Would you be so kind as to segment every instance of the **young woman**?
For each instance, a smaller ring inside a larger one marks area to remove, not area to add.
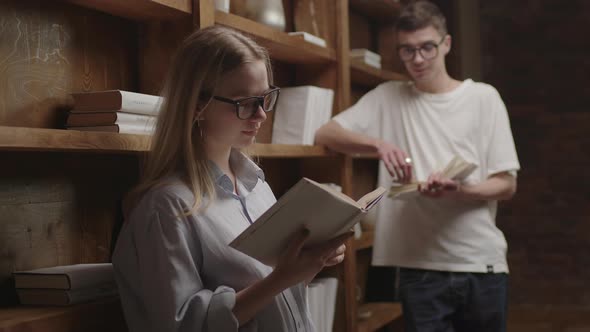
[[[131,331],[215,331],[313,331],[306,304],[305,286],[322,268],[342,262],[344,255],[344,242],[349,235],[343,235],[320,246],[303,249],[307,235],[305,230],[295,236],[273,269],[229,247],[229,243],[276,201],[260,168],[239,150],[252,144],[261,125],[266,119],[266,113],[274,109],[280,90],[272,85],[272,72],[267,51],[247,37],[227,28],[211,27],[195,32],[185,40],[172,63],[163,91],[164,100],[148,158],[139,185],[130,192],[126,202],[127,217],[112,257],[126,320]]]

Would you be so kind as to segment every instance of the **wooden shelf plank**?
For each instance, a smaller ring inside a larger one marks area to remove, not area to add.
[[[150,136],[141,135],[95,132],[87,132],[72,130],[14,127],[0,126],[0,151],[52,151],[75,152],[118,153],[131,153],[148,152]],[[287,145],[269,144],[255,144],[248,152],[253,156],[263,158],[300,158],[333,156],[336,154],[320,146]]]
[[[351,82],[357,84],[373,87],[381,83],[392,80],[409,80],[405,75],[393,72],[378,69],[370,66],[357,59],[350,58],[351,76]]]
[[[370,332],[375,331],[391,322],[402,318],[402,312],[401,303],[374,302],[376,303],[366,303],[359,306],[359,313],[365,312],[369,312],[371,313],[369,317],[365,319],[359,318],[357,332]]]
[[[354,239],[353,243],[354,245],[355,250],[359,250],[371,248],[373,246],[374,238],[374,231],[364,230],[363,230],[360,238],[358,239]]]
[[[349,0],[350,8],[355,11],[367,17],[380,22],[385,23],[393,23],[398,15],[401,8],[401,4],[399,0]]]
[[[147,151],[149,146],[149,136],[98,132],[85,132],[73,130],[50,129],[0,126],[0,150],[7,151],[58,151],[81,152],[101,152],[130,153]]]
[[[64,0],[80,6],[107,13],[112,15],[126,18],[134,20],[163,19],[171,19],[190,16],[192,12],[192,0]]]
[[[215,11],[215,23],[232,28],[251,36],[260,44],[268,49],[271,57],[274,59],[289,63],[300,64],[327,63],[336,61],[335,50],[312,44],[296,37],[290,36],[286,33],[270,27],[242,17],[220,11]]]
[[[127,330],[120,303],[119,298],[112,298],[89,303],[82,304],[64,307],[36,306],[19,306],[4,308],[0,308],[0,332],[67,332],[82,331],[91,332],[106,331],[121,332]]]
[[[263,158],[298,158],[321,157],[335,156],[336,154],[328,150],[321,146],[295,145],[276,144],[255,144],[252,148],[247,151],[253,156]]]

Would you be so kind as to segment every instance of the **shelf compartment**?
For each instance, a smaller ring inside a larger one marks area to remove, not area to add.
[[[107,13],[116,16],[136,20],[163,19],[173,19],[183,17],[189,17],[192,13],[192,1],[190,0],[100,0],[64,0],[70,3],[83,7]]]
[[[396,80],[409,80],[405,75],[376,68],[370,66],[366,64],[359,60],[350,58],[351,82],[357,84],[373,87],[379,84],[387,81]]]
[[[371,311],[371,315],[367,318],[363,319],[359,318],[357,332],[370,332],[375,331],[382,327],[387,325],[392,322],[402,318],[402,308],[400,303],[374,302],[376,303],[366,303],[359,306],[359,312]]]
[[[335,62],[336,60],[335,50],[312,44],[296,37],[290,36],[286,33],[240,16],[220,11],[215,11],[215,23],[224,26],[229,27],[251,36],[261,45],[267,48],[271,57],[274,59],[288,63],[301,64],[309,64]]]
[[[5,308],[0,308],[0,332],[14,332],[18,331],[39,332],[67,332],[82,331],[93,332],[106,331],[121,332],[127,330],[120,303],[119,298],[114,298],[94,302],[64,307],[44,306],[17,306]]]

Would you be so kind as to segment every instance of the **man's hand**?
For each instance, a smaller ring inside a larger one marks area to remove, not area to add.
[[[420,184],[418,189],[421,194],[428,197],[435,198],[446,196],[456,195],[460,192],[461,186],[459,182],[443,177],[441,173],[436,172],[430,175],[426,183]]]
[[[406,153],[393,144],[383,141],[378,141],[376,145],[379,157],[384,163],[391,176],[394,177],[395,181],[403,184],[411,182],[412,177],[412,169],[411,160]]]

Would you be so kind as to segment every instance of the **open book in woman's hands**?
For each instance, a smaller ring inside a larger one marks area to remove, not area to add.
[[[457,181],[461,181],[465,179],[477,168],[476,164],[468,162],[456,155],[444,168],[441,172],[444,177],[450,179]],[[390,188],[388,197],[393,198],[406,198],[417,194],[419,186],[424,182],[412,182],[407,184],[402,184],[394,183]]]
[[[305,246],[311,246],[325,242],[350,230],[354,224],[358,222],[369,209],[376,205],[386,192],[385,188],[380,187],[355,201],[346,195],[327,186],[306,178],[303,178],[286,193],[251,225],[229,244],[230,246],[270,266],[274,265],[279,256],[287,246],[293,235],[305,227],[311,232]]]

